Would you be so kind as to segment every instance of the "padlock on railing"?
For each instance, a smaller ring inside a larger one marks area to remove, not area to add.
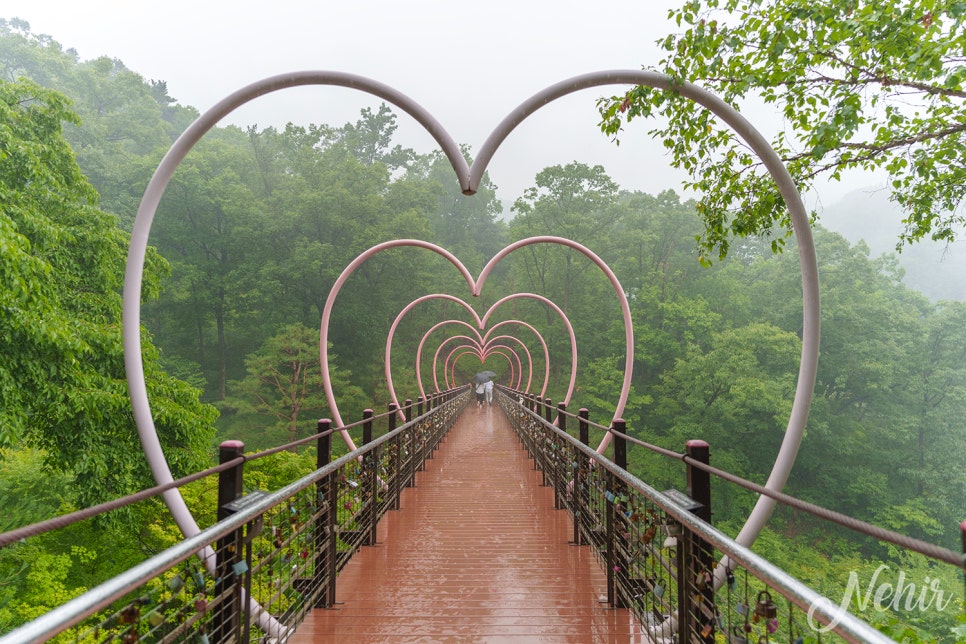
[[[772,600],[770,594],[766,589],[758,593],[756,606],[754,612],[754,621],[756,622],[762,619],[774,619],[777,615],[777,607]]]

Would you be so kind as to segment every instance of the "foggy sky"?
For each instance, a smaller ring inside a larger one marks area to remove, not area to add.
[[[496,124],[523,100],[552,84],[578,74],[607,69],[638,69],[658,63],[659,53],[654,41],[670,32],[666,11],[680,0],[641,0],[603,4],[565,0],[489,0],[475,4],[459,0],[277,1],[270,10],[265,0],[228,2],[170,0],[155,3],[127,0],[3,0],[0,17],[26,19],[34,34],[47,34],[85,60],[105,55],[118,59],[146,79],[166,81],[170,97],[204,111],[236,89],[267,76],[295,70],[323,69],[354,73],[391,85],[430,111],[457,141],[478,149]],[[621,93],[621,86],[583,91],[559,100],[535,114],[509,136],[488,168],[503,200],[514,200],[543,167],[575,161],[602,165],[622,187],[654,193],[669,188],[680,191],[680,175],[669,167],[661,146],[647,137],[643,125],[622,138],[619,148],[599,132],[595,101],[600,96]],[[379,103],[364,93],[337,87],[289,89],[257,100],[237,110],[225,120],[236,125],[283,126],[288,122],[342,124],[356,119],[361,108]],[[399,113],[398,142],[426,153],[436,145],[408,115]]]
[[[277,0],[270,9],[264,0],[169,0],[153,3],[141,0],[2,0],[0,17],[26,19],[34,34],[46,34],[87,60],[104,55],[116,58],[148,80],[166,80],[170,97],[204,111],[236,89],[265,77],[296,70],[323,69],[359,74],[395,87],[433,114],[456,141],[477,150],[498,122],[524,100],[553,83],[588,72],[612,69],[638,69],[657,66],[661,55],[655,41],[677,29],[667,21],[667,11],[684,0],[617,0],[607,3],[567,0],[489,0],[475,4],[461,0],[333,1]],[[558,100],[529,117],[501,146],[487,169],[503,200],[513,202],[544,167],[576,161],[601,165],[621,187],[650,193],[679,188],[683,175],[669,167],[663,147],[647,135],[647,123],[636,122],[618,146],[599,132],[595,99],[622,92],[620,85],[587,90]],[[230,114],[225,123],[282,127],[288,122],[340,125],[357,119],[361,108],[379,103],[362,92],[332,87],[290,89],[257,99]],[[399,109],[397,142],[423,153],[435,148],[434,140]],[[832,183],[805,199],[808,208],[831,204],[855,186]],[[768,138],[777,124],[761,121],[769,116],[745,114]]]

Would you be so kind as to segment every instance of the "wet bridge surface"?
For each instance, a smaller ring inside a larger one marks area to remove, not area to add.
[[[606,602],[606,576],[589,546],[571,546],[572,524],[565,510],[554,510],[552,488],[541,486],[541,477],[498,406],[480,408],[470,403],[423,472],[417,474],[417,486],[403,491],[400,510],[388,513],[379,524],[377,545],[360,549],[338,577],[335,607],[313,610],[289,642],[293,644],[340,641],[359,642],[641,642],[645,639],[627,609],[611,609]]]

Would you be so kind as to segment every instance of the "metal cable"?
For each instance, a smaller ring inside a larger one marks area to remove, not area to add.
[[[317,433],[311,436],[259,452],[254,454],[246,455],[247,460],[252,461],[269,456],[276,453],[289,450],[294,447],[297,447],[312,442],[341,430],[343,428],[331,428],[323,432]]]
[[[210,475],[222,472],[244,463],[248,459],[242,456],[203,471],[120,498],[13,530],[0,534],[0,548],[24,539],[67,526],[93,517],[161,494],[167,491],[195,481]]]
[[[924,555],[933,559],[966,569],[966,556],[946,548],[888,530],[829,509],[796,498],[782,492],[770,490],[763,486],[696,460],[687,455],[656,446],[611,429],[611,433],[634,444],[666,456],[679,459],[691,466],[703,470],[746,489],[771,498],[779,502],[876,539],[887,542]]]

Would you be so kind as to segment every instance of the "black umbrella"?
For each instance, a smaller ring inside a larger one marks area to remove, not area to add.
[[[473,377],[473,381],[477,383],[484,383],[490,380],[497,375],[495,372],[489,371],[477,372]]]

